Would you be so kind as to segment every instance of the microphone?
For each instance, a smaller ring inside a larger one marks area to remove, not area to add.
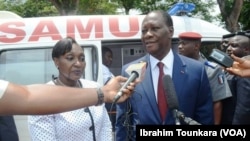
[[[176,125],[180,125],[180,121],[184,122],[185,124],[192,125],[201,125],[201,124],[190,118],[185,116],[183,112],[179,111],[179,105],[178,100],[175,89],[172,79],[170,76],[171,75],[164,75],[163,78],[163,85],[165,92],[166,90],[165,96],[166,96],[169,109],[173,111],[173,114],[175,119]]]
[[[166,93],[165,94],[167,100],[168,106],[169,109],[173,111],[173,113],[175,120],[176,125],[180,125],[180,122],[177,116],[177,111],[178,113],[179,106],[176,93],[174,85],[172,80],[170,76],[171,75],[164,75],[163,78],[163,86]]]
[[[177,111],[176,115],[177,113],[177,117],[178,117],[183,121],[185,121],[183,122],[189,125],[201,125],[201,124],[194,120],[188,117],[185,117],[184,113],[180,111]]]
[[[135,81],[136,78],[139,78],[141,80],[143,79],[146,68],[146,62],[140,62],[136,64],[131,64],[125,71],[129,74],[130,74],[129,78],[128,79],[122,86],[115,97],[114,96],[113,103],[116,103],[123,94],[122,90],[126,88],[131,82]]]
[[[172,79],[170,76],[171,75],[164,75],[163,78],[163,86],[166,93],[165,92],[166,99],[167,97],[168,108],[172,110],[175,109],[179,109],[179,105],[178,100],[175,89]]]

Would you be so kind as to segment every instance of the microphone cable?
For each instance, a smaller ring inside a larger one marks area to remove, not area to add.
[[[139,116],[138,113],[134,112],[131,105],[130,100],[134,100],[134,99],[130,97],[130,98],[125,101],[126,102],[124,114],[122,119],[120,119],[124,121],[122,121],[122,125],[126,128],[126,140],[124,141],[131,141],[136,138],[136,124],[138,124],[141,122],[138,120],[132,120],[133,118],[136,119],[136,116]],[[140,97],[141,100],[142,96],[142,95],[138,93],[135,94],[138,94]],[[136,99],[135,102],[137,102]],[[134,92],[136,92],[135,90]]]
[[[92,126],[88,129],[91,130],[92,130],[93,136],[93,141],[96,141],[95,130],[95,126],[93,117],[91,112],[89,108],[90,107],[86,107],[84,110],[84,112],[90,113],[89,114],[91,121]]]
[[[131,134],[132,136],[133,134],[133,125],[130,119],[130,116],[134,115],[133,114],[129,100],[126,101],[126,105],[125,118],[124,123],[123,123],[126,128],[127,135],[126,137],[126,141],[130,141],[132,138]]]
[[[136,126],[133,120],[132,122],[130,116],[136,116],[137,114],[133,112],[130,102],[129,98],[125,101],[126,103],[125,108],[125,112],[121,120],[124,120],[120,122],[122,122],[122,127],[123,125],[126,129],[127,134],[126,137],[126,141],[131,141],[133,138],[134,133],[133,133],[135,130]],[[110,118],[111,118],[113,112],[112,111],[114,106],[116,106],[116,104],[117,100],[113,100],[113,103],[112,101],[111,106],[108,113]],[[107,81],[103,84],[106,85],[112,77],[109,77]],[[136,76],[138,77],[139,75],[137,72]],[[142,96],[141,93],[140,96]],[[118,119],[116,118],[115,118],[116,120]]]
[[[133,116],[135,113],[132,112],[131,106],[128,98],[125,102],[127,102],[124,104],[126,104],[124,117],[121,119],[125,119],[124,120],[122,123],[122,124],[126,129],[127,134],[125,135],[127,135],[125,141],[132,141],[130,140],[134,138],[132,137],[133,133],[133,127],[132,123],[130,119],[130,116]],[[113,101],[111,104],[110,109],[109,107],[108,113],[111,120],[112,118],[112,114],[114,114],[113,110],[117,103],[115,102],[117,101]],[[111,78],[109,78],[105,83],[104,85],[106,85]],[[115,116],[115,123],[116,125],[116,120],[117,120]],[[115,112],[116,114],[116,109]],[[115,135],[114,138],[115,140]]]

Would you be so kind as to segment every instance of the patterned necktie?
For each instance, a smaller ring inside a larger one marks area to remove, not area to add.
[[[160,62],[157,64],[159,68],[159,72],[158,87],[158,106],[162,120],[163,121],[164,121],[166,116],[167,110],[167,103],[165,94],[163,86],[163,78],[164,74],[163,70],[164,64],[161,62]]]

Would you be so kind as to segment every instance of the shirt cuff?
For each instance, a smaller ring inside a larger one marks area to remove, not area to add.
[[[1,99],[3,95],[6,90],[9,83],[8,81],[0,80],[0,99]]]

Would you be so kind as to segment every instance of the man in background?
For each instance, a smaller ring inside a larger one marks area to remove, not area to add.
[[[105,84],[113,77],[114,77],[113,73],[111,72],[109,68],[111,67],[112,62],[113,58],[113,54],[111,49],[107,47],[102,47],[102,62],[103,66],[102,64],[103,68],[102,66],[103,72],[103,84]]]
[[[222,37],[220,49],[221,51],[226,52],[227,47],[228,49],[229,43],[229,39],[235,35],[231,33],[229,34],[223,35]]]
[[[231,91],[232,91],[233,97],[230,104],[229,102],[228,105],[228,115],[224,117],[227,118],[232,119],[232,124],[250,124],[250,78],[244,78],[234,75],[228,75],[227,77]],[[240,58],[245,58],[246,60],[250,54],[250,32],[246,31],[244,32],[238,32],[234,33],[234,36],[230,38],[228,47],[226,51],[226,52],[229,56],[234,55]]]
[[[200,51],[201,45],[201,40],[202,36],[198,33],[194,32],[184,32],[180,34],[179,35],[179,44],[178,49],[179,53],[190,58],[192,58],[201,62],[206,65],[206,70],[209,80],[212,92],[213,99],[214,105],[214,115],[215,123],[213,124],[217,125],[221,123],[221,117],[223,105],[222,104],[222,100],[231,97],[232,95],[229,87],[224,73],[222,67],[217,64],[208,61]]]
[[[103,84],[106,84],[110,79],[114,77],[113,73],[111,72],[109,68],[110,68],[111,64],[112,64],[113,54],[111,49],[107,47],[102,47],[102,62],[103,66],[102,64],[103,78]],[[105,106],[109,114],[112,125],[112,130],[114,133],[115,128],[116,116],[116,105],[112,105],[112,103],[105,103]]]

